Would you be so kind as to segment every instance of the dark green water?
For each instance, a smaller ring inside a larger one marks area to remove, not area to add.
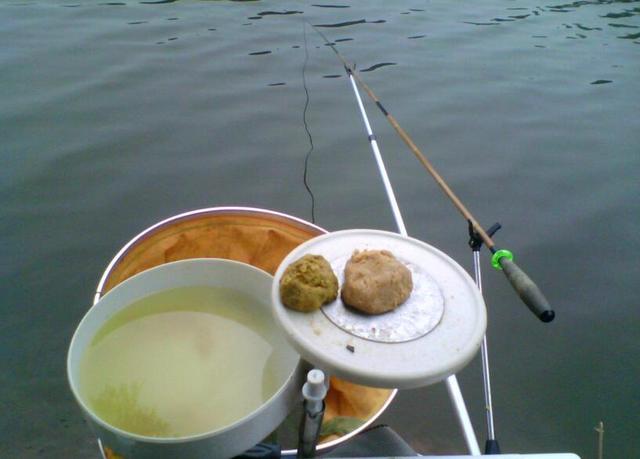
[[[605,422],[605,458],[637,458],[640,450],[640,311],[637,299],[640,208],[640,1],[585,1],[563,4],[516,1],[235,2],[185,1],[166,3],[70,1],[5,1],[0,6],[0,282],[2,317],[0,324],[0,457],[97,457],[96,444],[74,403],[66,382],[65,359],[71,335],[88,306],[100,275],[117,250],[134,235],[159,220],[195,208],[228,205],[263,207],[310,219],[310,201],[302,183],[303,161],[309,145],[301,118],[306,96],[302,84],[305,43],[303,20],[326,26],[322,29],[361,70],[365,79],[483,224],[503,223],[496,243],[514,250],[518,260],[542,287],[557,311],[557,321],[544,326],[525,309],[502,277],[483,262],[497,435],[505,452],[573,451],[588,459],[596,456],[595,424]],[[347,79],[333,53],[307,28],[309,109],[307,116],[315,147],[309,162],[309,183],[315,194],[317,223],[330,230],[361,227],[395,229]],[[380,115],[367,105],[410,234],[442,249],[468,268],[472,265],[465,224]],[[424,454],[466,451],[443,384],[401,393],[382,418]],[[480,365],[477,359],[458,376],[481,443],[485,437]]]

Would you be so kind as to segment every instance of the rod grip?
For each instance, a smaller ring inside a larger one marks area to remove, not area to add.
[[[519,266],[507,257],[502,257],[500,260],[501,267],[507,278],[522,300],[535,315],[543,322],[550,322],[555,318],[555,313],[551,308],[547,300],[539,288]]]

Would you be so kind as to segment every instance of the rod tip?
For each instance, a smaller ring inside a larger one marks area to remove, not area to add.
[[[552,310],[546,310],[541,313],[539,317],[541,321],[547,323],[552,321],[555,317],[555,312]]]

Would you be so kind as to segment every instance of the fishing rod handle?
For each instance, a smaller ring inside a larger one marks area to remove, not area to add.
[[[507,257],[502,257],[499,262],[507,278],[522,300],[535,315],[543,322],[550,322],[555,318],[555,313],[552,309],[547,300],[539,288],[519,266]]]

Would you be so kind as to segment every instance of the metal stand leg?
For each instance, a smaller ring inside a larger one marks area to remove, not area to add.
[[[475,433],[458,383],[457,379],[455,375],[451,375],[446,380],[446,384],[449,395],[452,402],[468,448],[470,454],[474,456],[479,456],[481,453]]]
[[[310,458],[315,457],[315,451],[325,410],[324,401],[328,389],[325,383],[325,373],[318,369],[312,369],[307,376],[307,380],[302,389],[304,400],[304,409],[299,434],[299,439],[297,453],[297,458]]]
[[[487,439],[485,443],[485,454],[500,454],[500,447],[495,435],[493,412],[491,389],[489,359],[488,355],[487,338],[485,333],[481,347],[483,381],[487,428]],[[481,238],[475,233],[470,223],[469,228],[470,239],[469,244],[473,251],[473,258],[475,281],[480,292],[482,295],[482,283],[480,257],[480,251],[482,244]],[[497,222],[487,231],[492,235],[501,227]]]

